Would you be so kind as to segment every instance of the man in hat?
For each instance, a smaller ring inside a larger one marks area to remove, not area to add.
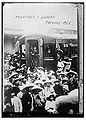
[[[43,88],[44,83],[42,82],[44,81],[38,80],[37,80],[33,83],[36,84],[38,86]],[[44,102],[44,88],[43,90],[39,92],[39,95],[41,99],[41,102]]]
[[[20,42],[18,38],[15,45],[15,51],[18,52],[19,52]]]
[[[72,59],[68,57],[64,58],[64,62],[63,60],[64,64],[64,72],[66,72],[70,71],[71,65],[71,63]]]
[[[10,73],[15,72],[16,68],[15,67],[11,65],[9,70],[9,74],[12,74]]]
[[[41,99],[40,95],[39,94],[35,94],[37,95],[34,95],[34,105],[33,103],[34,107],[34,113],[35,111],[37,115],[37,112],[39,114],[43,114],[45,110],[44,109],[45,104],[44,103]]]
[[[72,77],[70,77],[68,82],[69,90],[71,91],[78,88],[78,78],[75,77],[75,73]]]
[[[29,94],[27,90],[25,90],[23,95],[21,99],[22,101],[23,109],[23,113],[27,115],[30,113],[32,106],[32,98],[30,94]]]
[[[57,48],[56,50],[57,56],[57,61],[61,59],[63,52],[62,50]]]
[[[63,71],[64,67],[64,61],[63,63],[62,58],[60,58],[57,65],[58,70],[60,67],[61,71]]]
[[[13,85],[14,80],[17,78],[18,74],[17,72],[11,72],[13,73],[9,76],[9,80]]]
[[[46,80],[44,83],[44,93],[45,101],[51,94],[55,95],[55,90],[54,92],[52,81],[50,80]]]
[[[62,79],[63,88],[64,90],[64,94],[67,94],[69,92],[68,79],[66,76]]]
[[[54,95],[50,95],[46,101],[45,105],[45,109],[48,113],[52,113],[52,114],[56,113],[55,98],[55,96]]]
[[[58,74],[59,77],[57,78],[60,79],[61,82],[62,80],[66,75],[65,72],[61,72],[59,73]]]
[[[38,52],[36,47],[31,47],[30,52],[30,68],[32,72],[35,68],[36,67],[38,66],[38,59],[39,57]]]
[[[63,87],[60,83],[60,82],[57,78],[54,82],[55,86],[54,84],[54,87],[53,87],[57,97],[63,95],[64,94]]]
[[[12,92],[11,95],[11,103],[13,107],[14,105],[14,112],[19,113],[17,112],[22,112],[22,104],[20,98],[16,96],[14,92]]]

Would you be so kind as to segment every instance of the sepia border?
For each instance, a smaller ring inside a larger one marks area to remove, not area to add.
[[[82,24],[83,24],[81,29],[80,27],[80,23],[78,26],[77,24],[78,32],[78,38],[80,38],[81,31],[82,33],[82,40],[79,40],[78,44],[79,46],[79,74],[80,72],[79,77],[79,105],[80,109],[82,106],[82,112],[79,108],[79,112],[80,114],[76,116],[73,117],[84,117],[84,71],[83,73],[84,69],[84,2],[2,2],[1,7],[1,59],[2,57],[1,62],[1,79],[2,77],[1,82],[1,102],[2,104],[1,109],[2,113],[1,111],[2,115],[2,117],[4,117],[3,114],[3,57],[4,53],[3,48],[4,47],[3,42],[3,37],[4,39],[3,34],[4,34],[3,29],[3,5],[6,3],[10,3],[8,4],[13,3],[34,3],[32,4],[41,3],[39,4],[45,3],[45,4],[47,3],[49,4],[54,3],[54,4],[65,3],[63,4],[67,3],[79,5],[83,5],[82,15],[83,13],[82,18]],[[82,92],[81,96],[80,97],[80,92]],[[15,117],[15,115],[11,116],[14,117]],[[77,8],[78,12],[79,12],[79,11]],[[78,20],[77,23],[79,22]],[[79,17],[78,15],[77,17]]]

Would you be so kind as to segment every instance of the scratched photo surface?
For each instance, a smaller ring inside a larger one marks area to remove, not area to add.
[[[2,52],[3,50],[2,57],[2,83],[1,81],[2,87],[2,117],[84,117],[83,98],[83,88],[84,84],[83,83],[84,79],[83,73],[84,69],[83,64],[83,58],[84,30],[84,3],[77,2],[75,3],[16,3],[9,3],[3,2],[2,5]]]

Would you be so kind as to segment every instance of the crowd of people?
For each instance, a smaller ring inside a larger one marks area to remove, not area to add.
[[[4,71],[4,75],[3,84],[4,88],[3,103],[3,112],[16,113],[24,113],[22,114],[28,116],[32,115],[36,115],[40,116],[40,114],[46,115],[54,115],[59,114],[59,111],[57,111],[56,104],[56,100],[58,97],[67,95],[72,91],[78,89],[78,73],[72,70],[71,69],[71,63],[72,59],[68,57],[67,57],[63,59],[60,58],[58,61],[57,66],[57,71],[49,70],[40,66],[34,68],[33,71],[32,71],[29,66],[28,69],[25,63],[21,65],[20,55],[17,51],[15,54],[8,54],[6,58],[5,57]],[[73,109],[69,109],[67,112],[67,114],[74,114],[74,113]]]

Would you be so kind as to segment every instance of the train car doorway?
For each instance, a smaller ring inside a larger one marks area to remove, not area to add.
[[[51,69],[55,71],[56,71],[57,67],[57,63],[56,58],[57,58],[56,51],[56,39],[51,37],[43,36],[28,36],[30,37],[26,37],[25,41],[26,51],[26,61],[27,67],[29,67],[33,69],[36,67],[41,66],[47,69],[47,70],[51,70]]]
[[[31,39],[30,41],[30,38],[27,42],[26,47],[27,47],[26,51],[27,49],[27,57],[26,55],[27,59],[27,66],[28,66],[32,69],[33,69],[39,65],[39,51],[38,44],[38,40],[33,39],[35,40]]]
[[[56,47],[56,43],[54,39],[53,41],[49,42],[45,42],[44,40],[43,51],[43,58],[44,62],[43,60],[44,69],[45,68],[49,70],[51,70],[51,69],[55,71],[56,71],[56,64],[57,66],[56,62],[57,64],[56,59],[56,53],[55,55],[56,51],[55,53]]]

